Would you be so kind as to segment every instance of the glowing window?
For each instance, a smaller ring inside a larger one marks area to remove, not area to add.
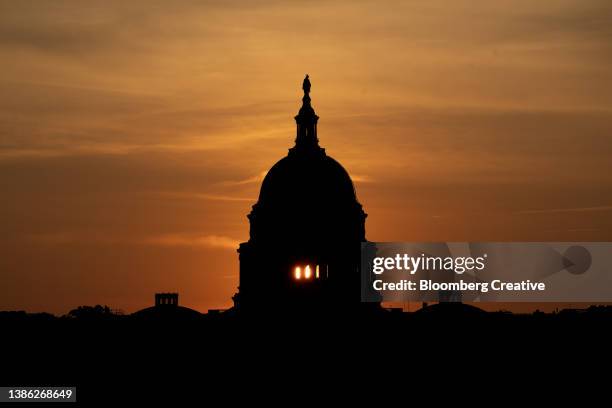
[[[305,279],[310,279],[312,275],[311,269],[309,264],[305,268],[304,275]]]
[[[294,276],[296,280],[300,280],[301,278],[301,268],[298,266],[296,266],[294,272]]]
[[[319,265],[316,265],[315,274],[315,278],[318,279],[320,278]]]

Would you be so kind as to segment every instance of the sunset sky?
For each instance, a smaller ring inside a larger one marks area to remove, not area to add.
[[[132,1],[0,0],[0,310],[47,311],[60,314],[80,305],[103,304],[129,312],[151,305],[155,291],[179,291],[181,304],[200,310],[229,307],[238,283],[237,245],[248,238],[247,214],[256,200],[263,175],[293,144],[303,76],[310,73],[313,105],[319,117],[319,143],[350,172],[368,217],[366,227],[369,241],[612,241],[612,2],[607,0],[299,1]]]

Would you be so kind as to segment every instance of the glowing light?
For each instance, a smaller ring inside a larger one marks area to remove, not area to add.
[[[305,279],[310,279],[312,274],[311,271],[310,265],[308,265],[305,267],[305,271],[304,273]]]
[[[315,274],[315,278],[318,279],[319,279],[320,275],[319,269],[319,265],[316,265]]]
[[[300,280],[301,278],[301,269],[298,265],[295,269],[294,274],[294,276],[296,280]]]

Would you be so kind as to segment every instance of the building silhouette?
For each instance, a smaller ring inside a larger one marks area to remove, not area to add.
[[[367,215],[358,201],[353,183],[347,171],[319,146],[317,116],[311,104],[310,92],[311,84],[307,74],[302,86],[304,93],[301,107],[295,119],[297,125],[295,143],[286,156],[276,163],[269,171],[263,181],[258,200],[248,216],[250,224],[250,238],[239,246],[240,276],[238,292],[233,298],[237,310],[259,310],[272,307],[288,310],[292,308],[345,307],[360,305],[360,244],[365,241],[365,220]]]
[[[179,294],[162,292],[163,293],[155,293],[154,297],[155,301],[154,306],[148,307],[135,312],[131,316],[138,321],[173,321],[178,322],[193,321],[197,321],[203,316],[200,312],[183,306],[179,306]]]
[[[155,296],[155,305],[156,307],[165,306],[178,306],[178,293],[156,293]]]

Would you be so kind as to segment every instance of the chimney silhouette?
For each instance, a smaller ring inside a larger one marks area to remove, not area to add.
[[[178,306],[178,293],[156,293],[155,296],[155,305],[156,307],[165,306],[174,306],[174,307]]]

